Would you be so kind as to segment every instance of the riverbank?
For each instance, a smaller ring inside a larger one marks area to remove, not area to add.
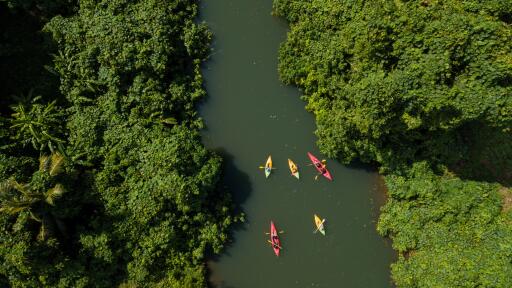
[[[244,211],[247,220],[233,235],[233,243],[218,257],[210,263],[212,285],[219,287],[269,287],[302,287],[306,286],[323,287],[389,287],[389,266],[395,255],[389,244],[376,233],[375,226],[379,207],[374,206],[378,195],[374,185],[376,172],[362,167],[347,167],[328,159],[328,168],[334,177],[332,183],[321,176],[315,181],[316,171],[306,153],[310,152],[320,159],[327,158],[316,149],[314,115],[306,111],[297,88],[282,84],[277,73],[279,45],[286,39],[287,25],[283,20],[271,15],[271,2],[222,0],[215,3],[205,2],[201,8],[201,19],[207,23],[214,35],[212,57],[204,66],[203,73],[208,97],[200,110],[207,129],[203,131],[203,142],[210,149],[224,151],[221,155],[228,155],[226,175],[224,185],[232,188],[234,198]],[[277,258],[267,242],[271,219],[285,233],[281,235],[282,253]],[[315,228],[313,213],[326,219],[326,236],[312,233]],[[267,180],[261,168],[270,154],[276,168]],[[287,161],[289,157],[299,166],[300,181],[290,175]]]
[[[480,285],[486,287],[507,287],[512,285],[510,257],[505,247],[510,247],[511,232],[510,213],[505,211],[500,191],[511,185],[506,176],[512,159],[510,126],[512,122],[511,81],[501,81],[510,78],[511,65],[508,60],[512,54],[508,41],[511,31],[508,21],[509,9],[496,1],[481,3],[476,1],[412,2],[359,3],[305,2],[293,0],[274,0],[274,13],[290,22],[291,31],[281,47],[279,69],[281,79],[302,89],[309,110],[316,115],[318,146],[323,153],[347,163],[357,159],[364,162],[377,162],[385,177],[390,197],[383,208],[378,227],[380,234],[393,238],[393,247],[402,255],[392,266],[392,278],[398,287],[472,287]]]

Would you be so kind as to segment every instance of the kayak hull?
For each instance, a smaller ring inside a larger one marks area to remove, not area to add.
[[[324,167],[325,171],[326,172],[322,172],[322,169],[317,166],[318,164],[321,165],[323,164],[313,155],[309,152],[308,151],[308,156],[313,164],[313,165],[317,170],[320,173],[326,178],[331,181],[332,181],[332,177],[329,171]]]
[[[315,213],[314,215],[314,221],[318,231],[323,235],[325,236],[325,228],[323,224],[323,220],[318,216]]]
[[[295,178],[300,179],[299,174],[299,172],[296,164],[290,159],[288,159],[288,162],[289,166],[292,176],[297,177]]]
[[[276,256],[279,256],[280,254],[280,248],[281,246],[279,238],[275,225],[274,224],[272,220],[270,223],[270,242],[272,243],[272,247],[274,252]]]
[[[266,162],[265,167],[265,175],[267,179],[270,175],[272,170],[272,160],[270,154]]]

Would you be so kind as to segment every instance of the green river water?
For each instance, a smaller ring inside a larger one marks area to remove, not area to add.
[[[390,287],[389,266],[395,256],[389,241],[378,236],[375,229],[379,208],[383,201],[382,185],[376,173],[364,168],[347,167],[328,159],[328,167],[335,181],[329,182],[323,178],[315,181],[316,170],[308,162],[307,151],[323,159],[316,146],[314,115],[305,110],[298,88],[283,85],[279,79],[277,69],[278,47],[285,39],[288,27],[284,20],[271,16],[272,1],[242,0],[202,0],[200,19],[208,24],[215,36],[212,55],[203,70],[208,98],[199,109],[207,127],[203,133],[203,141],[206,146],[220,153],[226,160],[224,184],[246,215],[246,222],[233,230],[232,240],[221,255],[209,261],[209,279],[212,286],[217,288],[312,287]],[[283,249],[280,257],[276,257],[267,241],[270,220],[274,221],[278,229],[285,232],[280,236]],[[314,212],[325,218],[326,236],[312,233],[314,229],[313,216]],[[264,163],[271,154],[276,168],[268,180],[258,167]],[[291,177],[287,164],[288,157],[299,165],[301,180]]]

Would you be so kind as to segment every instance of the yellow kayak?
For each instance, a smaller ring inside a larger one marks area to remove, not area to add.
[[[316,214],[314,214],[314,218],[315,224],[317,228],[314,232],[319,231],[324,235],[325,235],[325,231],[323,223],[325,222],[325,219],[321,220]]]
[[[298,180],[299,178],[299,172],[296,164],[290,159],[288,159],[289,169],[290,167],[291,174],[297,178]]]
[[[265,167],[265,174],[266,178],[268,178],[271,172],[272,168],[272,160],[270,154],[266,162]]]

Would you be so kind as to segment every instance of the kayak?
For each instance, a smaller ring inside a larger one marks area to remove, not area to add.
[[[265,167],[265,174],[266,178],[268,178],[271,172],[272,168],[272,160],[270,154],[266,162]]]
[[[315,224],[317,228],[317,230],[325,236],[325,229],[323,223],[325,222],[325,218],[324,220],[322,220],[315,214],[314,213],[314,218]]]
[[[295,176],[298,180],[299,178],[299,172],[296,164],[290,159],[288,159],[288,162],[290,170],[293,176]]]
[[[330,173],[316,157],[309,152],[308,151],[308,155],[310,159],[314,165],[317,170],[326,178],[331,181],[332,181],[332,177]],[[322,171],[323,170],[325,171]]]
[[[272,247],[276,256],[279,256],[280,252],[281,246],[277,231],[273,222],[272,220],[270,223],[270,241],[272,245]]]

